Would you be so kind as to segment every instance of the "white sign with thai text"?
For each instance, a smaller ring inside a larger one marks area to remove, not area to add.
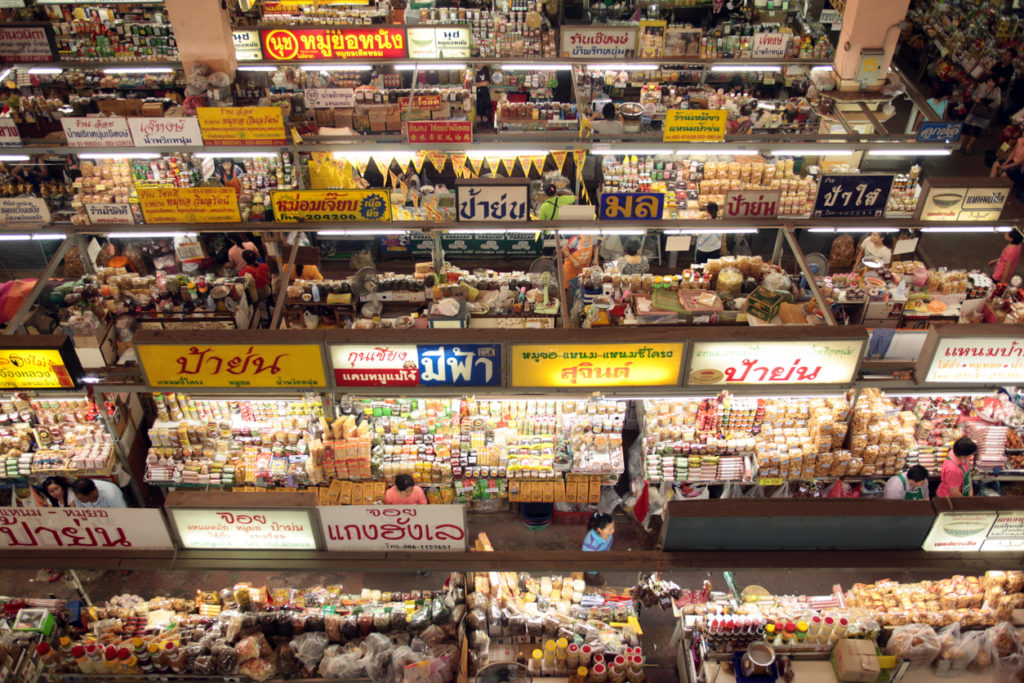
[[[924,551],[941,552],[989,552],[1010,551],[1019,552],[1024,549],[1024,511],[1011,510],[996,512],[939,512],[922,547]]]
[[[203,144],[198,118],[177,117],[173,118],[151,117],[133,117],[128,119],[128,124],[134,145],[141,147],[174,145],[179,146],[202,146]]]
[[[68,147],[129,147],[133,146],[132,136],[127,121],[124,117],[63,117],[61,121],[67,140]]]
[[[135,224],[135,219],[129,204],[115,203],[102,203],[100,204],[86,204],[85,206],[90,223],[95,225],[106,224]]]
[[[236,61],[257,61],[263,59],[263,54],[258,31],[254,30],[236,30],[232,32]]]
[[[822,341],[748,342],[694,342],[688,384],[695,385],[846,384],[853,380],[863,350],[863,340],[823,340]]]
[[[1024,340],[994,337],[978,338],[952,338],[939,340],[925,382],[971,383],[1017,383],[1024,377]]]
[[[387,551],[458,552],[465,551],[467,535],[463,505],[377,505],[367,506],[345,505],[318,508],[327,551]]]
[[[753,42],[751,54],[753,58],[767,58],[776,59],[785,57],[790,37],[790,34],[778,32],[765,32],[755,34]]]
[[[13,224],[42,224],[51,222],[51,215],[45,200],[41,198],[25,197],[6,197],[0,199],[0,223]]]
[[[616,27],[612,26],[566,26],[561,27],[561,53],[563,58],[602,58],[615,59],[635,56],[637,41],[637,26]]]
[[[470,57],[470,30],[468,26],[408,26],[407,33],[410,59],[463,59]]]
[[[332,108],[353,107],[355,104],[355,98],[354,89],[350,88],[324,88],[322,89],[309,89],[303,91],[304,99],[306,108]]]
[[[314,550],[318,547],[309,509],[183,509],[169,508],[168,512],[183,548],[237,550]]]
[[[18,508],[0,507],[0,547],[8,551],[68,548],[105,550],[110,549],[122,553],[128,550],[172,550],[173,545],[159,510],[114,508],[93,509],[63,508]]]
[[[0,147],[18,147],[22,146],[22,142],[20,136],[17,126],[13,119],[8,117],[0,118]]]

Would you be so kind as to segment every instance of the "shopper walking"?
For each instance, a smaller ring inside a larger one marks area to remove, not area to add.
[[[120,508],[127,507],[125,501],[123,493],[117,485],[111,482],[100,479],[79,478],[71,485],[75,496],[74,507],[87,508]]]
[[[937,497],[970,497],[973,491],[971,476],[971,471],[977,450],[976,444],[969,437],[962,437],[956,441],[941,469],[941,482],[937,490]]]
[[[928,485],[928,472],[923,466],[915,465],[908,470],[889,479],[885,487],[884,495],[885,499],[919,501],[927,500],[929,496]]]
[[[1013,276],[1020,256],[1024,237],[1017,229],[1012,228],[1005,235],[1006,245],[998,258],[989,262],[989,266],[994,266],[993,280],[997,282],[1009,283]]]
[[[613,542],[614,524],[612,517],[608,514],[596,512],[592,514],[588,522],[588,530],[581,549],[587,552],[601,552],[610,550]],[[587,572],[584,579],[589,585],[600,586],[605,584],[605,580],[602,574],[598,572]]]
[[[384,503],[390,505],[410,505],[427,504],[427,500],[424,492],[422,488],[416,485],[412,477],[407,474],[401,474],[396,476],[395,481],[395,485],[391,487],[385,492]]]
[[[65,478],[58,476],[52,476],[46,478],[39,487],[31,487],[32,498],[37,507],[68,507],[72,506],[70,485]]]
[[[965,154],[971,154],[977,138],[989,128],[999,109],[1001,102],[1001,93],[996,82],[996,77],[990,74],[971,92],[971,108],[964,121],[964,128],[963,137]]]

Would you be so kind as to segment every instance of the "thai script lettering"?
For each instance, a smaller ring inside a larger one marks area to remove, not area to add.
[[[1024,348],[1017,341],[1013,341],[1007,346],[962,346],[950,347],[946,349],[944,355],[950,357],[1000,357],[1007,358],[1015,356],[1018,357],[1024,356]]]
[[[630,219],[660,219],[663,209],[664,197],[663,193],[606,193],[601,196],[601,219],[623,220]]]
[[[779,366],[770,366],[760,365],[757,359],[742,359],[740,363],[742,370],[733,367],[725,368],[724,373],[726,381],[740,383],[745,382],[752,373],[756,376],[756,380],[752,376],[750,381],[766,382],[814,381],[823,368],[819,365],[813,368],[801,364],[801,359],[795,359],[791,367]]]
[[[594,379],[628,379],[630,368],[632,361],[628,361],[623,366],[611,367],[603,367],[595,366],[589,362],[584,362],[577,365],[562,369],[561,378],[568,381],[573,384],[577,383],[579,379],[589,380]]]
[[[521,199],[510,197],[508,191],[502,191],[495,197],[496,192],[490,191],[485,194],[484,188],[467,188],[466,193],[467,197],[460,196],[458,211],[459,220],[488,220],[499,221],[503,220],[518,221],[526,220],[527,214],[527,204],[525,197]]]
[[[422,347],[419,354],[420,380],[425,384],[458,385],[486,385],[494,383],[497,378],[495,370],[495,359],[497,355],[497,346],[479,346],[464,350],[461,346],[447,347],[440,346],[432,348]],[[475,371],[477,367],[482,368],[483,376],[479,377]]]
[[[271,360],[256,352],[254,346],[250,346],[245,354],[226,357],[213,353],[213,346],[202,349],[193,345],[186,353],[176,359],[179,374],[188,375],[217,375],[224,371],[233,375],[241,375],[248,374],[256,376],[268,371],[271,375],[276,375],[283,370],[279,365],[282,359],[291,354],[285,353],[276,354]]]
[[[778,192],[770,193],[759,193],[738,192],[734,193],[727,193],[726,200],[725,215],[731,217],[770,217],[776,215],[778,202],[780,196]]]

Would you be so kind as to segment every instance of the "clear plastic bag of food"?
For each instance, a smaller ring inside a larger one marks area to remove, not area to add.
[[[224,646],[215,651],[217,671],[220,675],[229,675],[234,673],[239,663],[239,657],[237,652],[232,647]]]
[[[932,627],[920,624],[909,624],[895,628],[886,648],[887,653],[895,656],[900,660],[910,661],[913,668],[929,667],[939,654],[940,649],[938,636]]]
[[[469,644],[471,649],[480,652],[486,652],[489,647],[490,639],[484,631],[471,631],[469,639]]]
[[[487,616],[485,611],[478,609],[471,609],[467,614],[466,621],[467,624],[472,630],[487,631]]]
[[[431,608],[431,622],[434,624],[442,624],[446,622],[450,614],[450,609],[442,597],[437,597],[432,601]]]
[[[478,609],[486,611],[489,602],[486,596],[480,592],[475,592],[468,595],[467,603],[470,609]]]
[[[284,677],[292,677],[299,673],[303,667],[302,664],[289,644],[281,642],[277,647],[275,651],[274,660],[277,665],[278,673]]]
[[[261,647],[265,640],[261,635],[254,635],[242,639],[236,644],[235,648],[239,661],[243,663],[251,659],[259,658],[261,653]]]
[[[319,668],[320,676],[326,679],[353,679],[363,677],[362,653],[358,651],[350,651],[343,654],[331,657],[325,656],[321,661]]]
[[[413,632],[420,632],[430,625],[430,612],[429,607],[425,606],[415,611],[410,617],[407,626],[407,629]]]
[[[291,640],[290,645],[299,661],[308,669],[314,669],[323,657],[325,650],[329,643],[327,634],[322,632],[307,632]]]
[[[419,638],[425,642],[428,646],[442,642],[445,638],[445,633],[443,629],[436,625],[431,625],[420,634]]]

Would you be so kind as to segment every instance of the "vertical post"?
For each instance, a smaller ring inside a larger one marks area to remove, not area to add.
[[[237,64],[230,21],[226,10],[221,3],[209,0],[166,0],[167,13],[173,27],[181,61],[186,74],[190,73],[194,64],[200,62],[207,64],[215,71],[223,71],[233,76]]]
[[[562,302],[560,306],[562,325],[563,329],[569,327],[569,318],[568,314],[569,298],[569,282],[562,282],[564,272],[564,257],[561,250],[560,231],[555,228],[554,233],[556,260],[557,269],[556,280],[561,283],[560,287],[562,295]]]
[[[801,271],[804,275],[808,283],[808,287],[811,291],[812,295],[822,312],[823,317],[827,325],[832,326],[836,326],[837,324],[829,306],[828,306],[817,285],[815,275],[809,270],[803,253],[797,242],[793,227],[788,223],[782,230],[797,263]]]
[[[280,282],[272,318],[270,322],[269,329],[274,330],[278,328],[283,309],[288,284],[292,276],[292,272],[295,262],[297,256],[299,231],[295,231],[290,244],[291,250],[287,266],[282,270]]]
[[[95,392],[92,387],[88,387],[88,393],[97,405],[97,413],[107,432],[113,441],[115,454],[120,465],[130,478],[129,486],[135,503],[141,507],[146,504],[141,489],[132,469],[128,458],[129,454],[123,443],[121,438],[116,432],[107,412],[103,391]]]

